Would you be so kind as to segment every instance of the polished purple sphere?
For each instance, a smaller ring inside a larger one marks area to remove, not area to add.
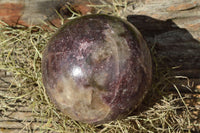
[[[132,25],[126,21],[116,17],[105,15],[87,15],[70,21],[63,26],[50,40],[43,54],[42,65],[43,82],[47,93],[52,102],[65,114],[71,118],[85,123],[98,124],[117,119],[121,119],[128,115],[141,103],[151,84],[152,70],[151,56],[148,48],[143,38],[137,29]]]

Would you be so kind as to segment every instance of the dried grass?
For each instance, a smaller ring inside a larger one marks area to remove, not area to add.
[[[118,133],[141,132],[190,132],[191,123],[190,120],[190,108],[184,102],[184,98],[180,93],[177,87],[174,85],[177,94],[166,92],[166,88],[169,87],[170,81],[173,77],[170,77],[170,69],[159,67],[163,60],[158,58],[155,55],[156,50],[152,49],[151,51],[155,68],[154,69],[153,85],[142,105],[131,115],[127,118],[100,125],[90,125],[77,122],[65,116],[52,105],[47,96],[41,80],[41,64],[42,52],[51,36],[57,31],[57,28],[51,26],[49,30],[45,30],[39,26],[33,26],[28,28],[21,26],[15,27],[10,27],[5,24],[0,26],[0,70],[4,70],[12,73],[13,77],[9,89],[9,94],[0,94],[0,105],[1,103],[0,110],[2,115],[9,109],[16,110],[16,106],[10,106],[21,104],[32,109],[32,114],[35,122],[39,121],[41,124],[36,127],[33,132],[37,130],[44,132],[83,132]],[[115,14],[120,15],[120,8],[126,9],[128,5],[126,1],[122,0],[114,0],[116,4],[110,5],[105,4],[101,5],[94,5],[92,6],[98,9],[98,13]],[[28,125],[26,125],[23,130],[29,130]],[[111,9],[106,12],[105,7]]]

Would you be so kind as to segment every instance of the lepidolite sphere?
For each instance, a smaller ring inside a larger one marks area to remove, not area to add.
[[[105,15],[88,15],[70,21],[63,26],[50,40],[43,54],[42,65],[43,82],[47,93],[52,102],[65,114],[73,119],[87,123],[98,124],[117,119],[121,119],[131,113],[141,102],[147,92],[151,82],[152,70],[152,66],[150,53],[146,44],[138,30],[132,25],[126,21],[116,17]]]

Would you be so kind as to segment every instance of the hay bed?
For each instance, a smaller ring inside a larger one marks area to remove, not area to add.
[[[154,64],[154,74],[152,87],[142,105],[131,115],[125,119],[115,121],[101,125],[89,125],[77,122],[63,115],[52,105],[47,96],[41,80],[41,64],[42,52],[51,36],[57,31],[57,28],[46,24],[47,29],[42,28],[39,26],[34,26],[27,28],[22,26],[14,27],[10,27],[1,21],[0,30],[0,132],[35,132],[82,132],[119,133],[142,132],[184,132],[197,131],[200,126],[197,120],[197,116],[190,114],[196,110],[192,105],[187,104],[186,100],[191,100],[190,95],[181,94],[175,84],[173,85],[174,93],[167,91],[173,79],[170,75],[170,68],[160,68],[158,64],[163,63],[162,61],[155,56],[156,51],[152,48],[151,51]],[[97,10],[98,13],[105,13],[124,17],[120,14],[128,11],[128,7],[126,2],[121,1],[121,3],[116,3],[111,6],[101,5],[94,6]],[[72,12],[72,19],[80,14]],[[64,20],[61,18],[61,24]],[[198,99],[199,95],[196,96]]]

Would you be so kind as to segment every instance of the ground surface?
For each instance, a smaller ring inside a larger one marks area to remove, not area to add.
[[[197,0],[186,1],[188,0],[173,0],[169,1],[163,0],[139,0],[125,10],[120,11],[114,10],[120,16],[126,19],[133,24],[140,30],[148,44],[152,54],[154,65],[154,81],[150,93],[147,95],[146,100],[139,108],[139,113],[135,113],[124,120],[98,126],[90,126],[75,122],[67,118],[62,118],[60,114],[53,110],[49,106],[43,98],[43,92],[40,92],[37,76],[40,75],[40,70],[34,68],[35,58],[40,61],[39,55],[35,54],[33,60],[27,51],[20,55],[21,49],[20,44],[25,44],[22,51],[29,50],[33,51],[42,44],[46,43],[37,30],[33,32],[29,33],[29,29],[20,29],[15,31],[16,27],[12,29],[0,27],[1,35],[6,37],[0,37],[0,63],[3,64],[12,64],[12,58],[16,58],[16,62],[19,62],[14,75],[3,70],[9,70],[9,65],[7,67],[1,66],[0,77],[0,133],[26,132],[55,131],[88,132],[131,132],[136,131],[145,132],[149,131],[156,132],[168,132],[173,131],[178,132],[189,131],[200,132],[200,51],[200,2]],[[4,8],[9,10],[0,13],[10,13],[12,20],[16,21],[18,16],[12,18],[13,12],[12,3],[7,9],[5,4]],[[11,86],[10,82],[13,82],[13,76],[18,77],[22,76],[19,83]],[[124,5],[123,4],[115,6],[105,6],[105,11],[112,12],[116,7]],[[90,11],[90,8],[82,7],[78,6],[84,13]],[[41,13],[36,10],[31,10],[35,12],[34,16],[41,16]],[[8,33],[10,29],[14,31],[13,35],[18,35],[10,39],[13,34]],[[2,52],[4,45],[8,45],[7,49]],[[31,75],[34,71],[38,71],[38,75]],[[31,58],[30,62],[22,59],[27,59],[26,56]],[[30,70],[26,68],[22,69],[23,66],[30,67]],[[34,85],[27,86],[32,81]],[[25,20],[31,18],[26,15]],[[45,33],[41,33],[45,36],[50,36]],[[0,4],[8,1],[2,0]],[[16,10],[21,9],[20,4]],[[0,14],[0,18],[4,15],[6,14]],[[34,8],[34,3],[30,6]],[[4,9],[0,7],[0,12]],[[35,47],[31,47],[34,42]],[[20,49],[16,49],[19,45]],[[40,108],[36,108],[39,104]],[[10,24],[17,24],[15,22]],[[24,38],[28,39],[26,42]],[[103,7],[97,8],[98,10]]]

